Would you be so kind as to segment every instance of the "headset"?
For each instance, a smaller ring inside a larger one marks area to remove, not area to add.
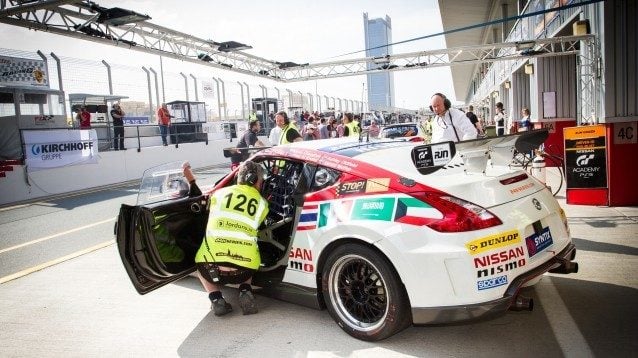
[[[445,110],[447,110],[451,108],[451,102],[446,96],[441,93],[436,93],[431,97],[437,96],[441,97],[443,100],[443,102]],[[430,105],[429,107],[430,111],[434,112],[433,107]]]
[[[239,177],[241,183],[253,186],[257,183],[261,174],[261,169],[260,165],[255,163],[251,161],[247,161],[242,164],[242,168],[240,168]]]
[[[246,174],[245,179],[245,183],[250,185],[253,186],[257,183],[258,179],[258,177],[254,172],[250,172]]]

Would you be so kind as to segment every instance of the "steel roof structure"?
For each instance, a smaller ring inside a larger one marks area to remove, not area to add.
[[[150,16],[119,8],[107,9],[87,0],[0,0],[0,22],[7,24],[130,49],[210,66],[221,69],[269,79],[281,82],[292,82],[360,75],[382,71],[399,71],[500,61],[525,60],[532,56],[558,56],[578,53],[581,42],[590,43],[594,41],[594,35],[569,36],[535,40],[531,42],[499,43],[422,51],[379,57],[367,57],[312,64],[298,64],[291,62],[279,62],[252,55],[240,50],[244,45],[233,42],[219,42],[203,39],[149,22]]]

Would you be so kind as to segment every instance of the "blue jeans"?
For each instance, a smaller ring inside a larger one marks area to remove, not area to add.
[[[167,142],[168,125],[159,125],[160,131],[160,132],[162,139],[163,145],[168,145]]]

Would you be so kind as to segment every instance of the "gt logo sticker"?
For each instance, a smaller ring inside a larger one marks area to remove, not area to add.
[[[500,233],[475,240],[471,241],[466,244],[466,247],[471,255],[475,255],[489,250],[521,243],[521,239],[519,234],[517,230],[512,230],[506,232]]]

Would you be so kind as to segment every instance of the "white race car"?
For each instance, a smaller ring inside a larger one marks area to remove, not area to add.
[[[261,195],[270,202],[270,212],[259,234],[259,242],[262,266],[252,281],[261,294],[317,308],[326,308],[342,329],[354,337],[372,341],[386,338],[413,324],[438,324],[473,319],[504,312],[508,309],[532,309],[532,301],[519,295],[519,288],[536,283],[545,272],[576,273],[575,252],[564,212],[546,187],[523,170],[511,165],[514,151],[527,152],[545,140],[548,131],[540,130],[507,136],[456,143],[423,144],[406,141],[350,141],[343,139],[309,141],[264,149],[253,154],[252,160],[264,166],[266,176]],[[194,256],[202,241],[208,217],[208,194],[188,197],[188,187],[183,185],[180,168],[161,167],[149,170],[143,179],[140,200],[136,206],[122,205],[116,228],[118,248],[125,267],[137,291],[144,294],[194,271]],[[231,172],[211,190],[234,184],[236,172]]]

